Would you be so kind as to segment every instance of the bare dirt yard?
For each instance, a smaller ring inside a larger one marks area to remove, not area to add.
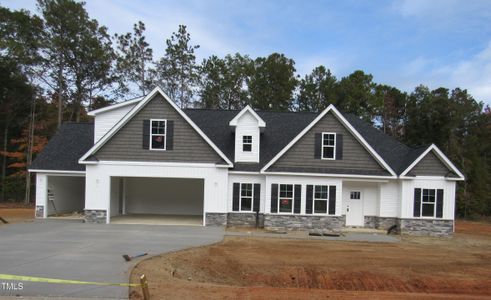
[[[10,223],[28,222],[34,220],[34,205],[27,205],[16,203],[0,203],[0,217],[6,221]],[[0,219],[0,226],[4,224]]]
[[[150,258],[139,263],[132,272],[131,282],[138,283],[140,274],[147,274],[151,299],[352,299],[359,298],[382,299],[491,299],[491,223],[458,222],[454,238],[402,237],[401,243],[375,243],[314,240],[297,240],[274,238],[226,237],[223,242],[205,247],[190,249]],[[135,288],[130,290],[130,299],[141,299],[141,289]]]

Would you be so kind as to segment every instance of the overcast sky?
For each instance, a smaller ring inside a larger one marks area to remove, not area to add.
[[[156,55],[160,56],[164,52],[165,41],[180,24],[187,25],[193,43],[202,46],[197,51],[198,61],[212,54],[222,55],[238,52],[252,57],[265,56],[273,52],[280,52],[295,60],[298,73],[303,75],[319,65],[326,65],[339,79],[358,69],[372,74],[376,82],[392,85],[406,91],[412,91],[418,84],[425,84],[432,88],[443,86],[449,88],[459,87],[468,89],[476,99],[491,104],[491,1],[464,0],[460,1],[451,0],[337,1],[287,1],[283,0],[235,1],[213,1],[209,0],[178,1],[87,0],[86,6],[90,16],[109,28],[111,33],[129,32],[136,21],[141,20],[147,25],[147,38]],[[36,12],[35,0],[0,0],[1,5],[15,9],[24,8]]]

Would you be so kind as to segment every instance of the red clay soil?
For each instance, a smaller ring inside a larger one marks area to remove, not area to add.
[[[453,238],[422,238],[404,237],[401,243],[394,244],[308,240],[293,240],[273,238],[228,237],[223,242],[209,246],[185,250],[144,260],[132,271],[131,282],[137,282],[140,274],[147,274],[152,299],[312,299],[325,298],[348,299],[359,298],[382,299],[408,299],[491,298],[491,236],[460,233]],[[141,299],[141,289],[133,288],[130,292],[130,299]],[[476,230],[481,229],[481,224],[476,224]],[[491,224],[483,224],[487,228],[491,229]]]
[[[26,222],[34,220],[34,207],[31,205],[25,205],[14,203],[0,203],[0,217],[10,223]],[[0,220],[0,225],[4,224]]]

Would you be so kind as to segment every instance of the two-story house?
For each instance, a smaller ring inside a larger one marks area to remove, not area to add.
[[[340,112],[332,105],[319,113],[306,113],[255,111],[248,106],[239,111],[222,110],[180,109],[158,87],[146,96],[92,111],[94,124],[68,123],[63,125],[30,167],[30,172],[36,173],[36,217],[46,218],[55,213],[84,210],[86,222],[108,223],[122,217],[136,215],[182,218],[201,225],[238,226],[263,226],[267,228],[306,229],[330,229],[352,226],[386,229],[396,224],[402,233],[445,235],[453,233],[456,183],[465,177],[435,145],[418,148],[411,148],[384,134],[353,115]]]

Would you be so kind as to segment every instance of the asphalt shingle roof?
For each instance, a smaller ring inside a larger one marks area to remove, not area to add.
[[[45,148],[36,158],[29,169],[81,171],[85,171],[85,165],[78,164],[78,160],[93,146],[94,128],[93,123],[65,123],[61,127]],[[266,122],[266,127],[261,134],[260,163],[234,163],[234,171],[258,171],[265,165],[308,125],[317,117],[319,113],[305,113],[257,111],[258,115]],[[413,149],[388,136],[356,116],[351,114],[343,113],[343,115],[348,121],[364,138],[371,146],[387,163],[398,175],[413,162],[427,147]],[[203,131],[232,162],[234,158],[234,132],[228,124],[236,115],[240,111],[231,110],[185,109],[184,111]]]
[[[50,140],[41,153],[39,153],[31,165],[29,169],[44,170],[82,171],[85,171],[85,165],[79,164],[78,161],[93,145],[94,137],[94,123],[64,123]]]

